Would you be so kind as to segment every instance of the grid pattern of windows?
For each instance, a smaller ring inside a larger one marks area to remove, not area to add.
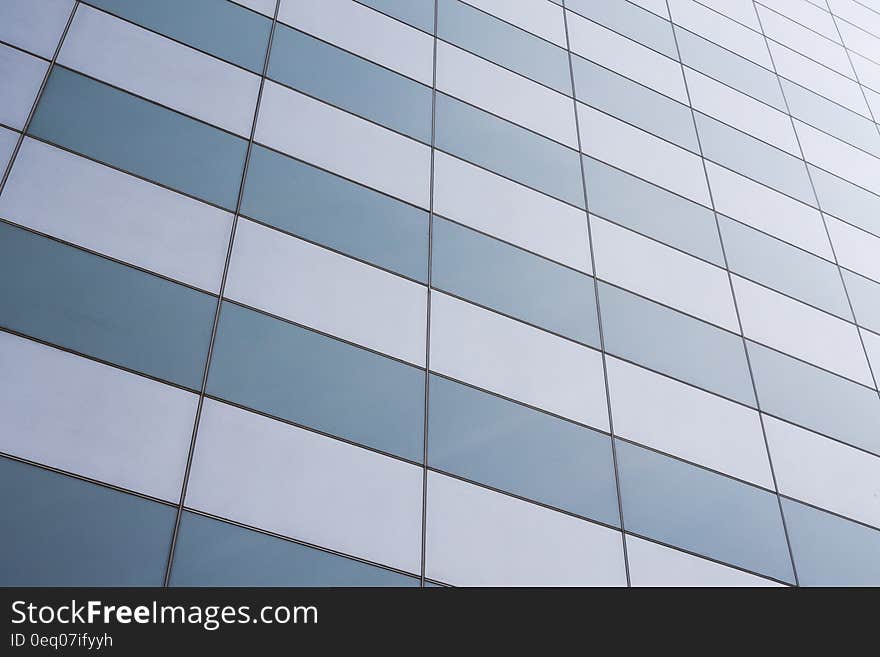
[[[0,5],[0,490],[0,585],[633,585],[879,585],[880,574],[880,0],[246,0],[4,0]]]

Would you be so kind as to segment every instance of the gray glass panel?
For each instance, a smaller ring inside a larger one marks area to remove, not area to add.
[[[4,458],[0,459],[0,524],[3,528],[3,539],[0,543],[0,586],[162,586],[175,517],[174,508]]]
[[[736,273],[850,321],[852,317],[837,267],[832,263],[723,216],[718,215],[730,270]]]
[[[571,95],[571,83],[567,53],[564,49],[457,0],[438,0],[438,37],[566,94]]]
[[[357,0],[360,2],[386,14],[394,17],[412,26],[433,34],[434,26],[434,0]]]
[[[284,25],[278,25],[274,34],[268,72],[268,77],[341,108],[430,144],[432,95],[431,88]]]
[[[782,111],[786,111],[786,106],[775,73],[764,68],[678,26],[674,26],[682,61],[686,65]]]
[[[695,112],[696,119],[705,158],[739,172],[752,179],[760,182],[813,206],[816,202],[803,160],[796,158],[745,133],[741,132],[699,112]]]
[[[186,511],[182,519],[175,554],[171,582],[172,586],[209,586],[283,587],[419,586],[417,579],[370,565],[192,513]]]
[[[598,348],[599,342],[593,278],[451,222],[435,217],[432,240],[432,283],[435,287]]]
[[[792,115],[853,145],[880,156],[880,136],[870,120],[786,79],[779,77]]]
[[[876,391],[749,341],[748,347],[761,406],[765,411],[858,447],[880,454],[880,400]]]
[[[675,143],[698,154],[699,149],[690,108],[680,103],[578,56],[573,56],[572,60],[577,98],[598,109]]]
[[[861,276],[847,270],[843,270],[846,287],[850,297],[856,317],[857,323],[876,332],[880,333],[880,284],[870,279]]]
[[[207,388],[207,394],[416,461],[423,460],[424,372],[416,368],[227,302],[223,304]]]
[[[606,351],[708,390],[752,406],[755,402],[742,340],[739,336],[627,292],[600,282],[599,292]]]
[[[804,586],[880,586],[880,531],[864,526],[784,498],[782,503],[800,584]]]
[[[428,465],[509,492],[613,525],[619,525],[619,519],[610,438],[591,430],[474,389],[432,375],[430,379],[430,398],[428,448]]]
[[[3,282],[3,292],[0,296],[0,324],[13,330],[193,389],[200,389],[216,303],[214,297],[5,224],[0,224],[0,278]]]
[[[89,4],[99,7],[142,26],[258,73],[262,71],[271,24],[270,19],[226,0],[148,0],[89,0]]]
[[[247,142],[243,139],[63,68],[54,67],[30,127],[29,133],[90,157],[227,208],[234,209],[240,183]]]
[[[810,173],[816,192],[822,210],[874,234],[880,236],[880,197],[843,179],[808,164]]]
[[[794,581],[788,550],[776,496],[769,492],[628,443],[618,441],[617,452],[623,510],[627,530],[657,540],[788,582]]]
[[[582,184],[577,154],[574,150],[441,93],[437,93],[435,115],[435,147],[580,207],[584,207]]]
[[[428,213],[362,186],[255,144],[251,153],[241,213],[292,233],[421,281],[427,282]]]
[[[721,266],[724,262],[714,217],[711,210],[588,157],[583,156],[590,213],[594,213],[645,235]]]
[[[612,30],[641,43],[678,61],[678,55],[670,22],[640,7],[624,0],[613,2],[598,2],[594,0],[568,0],[566,7]]]

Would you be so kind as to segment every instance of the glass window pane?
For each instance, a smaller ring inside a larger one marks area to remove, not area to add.
[[[880,402],[876,391],[749,341],[748,347],[761,406],[764,411],[880,455]]]
[[[845,319],[852,319],[838,271],[834,264],[725,217],[719,216],[720,223],[730,270]]]
[[[284,25],[278,25],[274,33],[268,74],[270,78],[339,107],[408,135],[425,143],[431,143],[431,88]]]
[[[880,586],[880,560],[877,556],[880,552],[880,531],[864,526],[784,498],[782,503],[801,586]]]
[[[434,32],[434,0],[358,0],[359,2],[398,19],[412,26],[430,33]]]
[[[701,37],[677,26],[674,27],[683,63],[703,73],[735,88],[782,111],[786,111],[786,105],[779,88],[777,77],[772,72]]]
[[[0,5],[0,40],[32,52],[48,59],[52,57],[72,10],[75,5],[74,0],[46,0],[36,3],[31,0],[4,0]]]
[[[589,0],[571,0],[566,3],[567,8],[674,59],[679,59],[670,22],[625,0],[612,3]]]
[[[534,255],[451,222],[435,217],[432,238],[432,286],[598,348],[599,343],[593,284],[591,277]]]
[[[152,0],[145,2],[138,0],[92,0],[91,4],[145,27],[258,73],[262,71],[271,24],[271,20],[257,13],[225,0],[188,0],[184,4],[173,0]]]
[[[30,126],[30,134],[191,195],[229,209],[234,209],[239,189],[247,142],[243,139],[60,67],[54,67]]]
[[[427,577],[459,586],[625,586],[626,582],[621,536],[619,531],[434,472],[428,472],[425,560]]]
[[[182,517],[175,553],[171,582],[172,586],[306,587],[393,586],[400,587],[419,586],[419,580],[388,570],[226,523],[186,511]]]
[[[7,282],[0,298],[0,320],[7,328],[196,390],[200,389],[217,298],[0,222],[0,278]]]
[[[775,494],[630,444],[618,442],[617,452],[623,510],[627,530],[651,538],[791,583],[794,579],[778,504]]]
[[[600,283],[599,292],[606,351],[695,385],[749,405],[754,405],[754,395],[742,342],[739,336],[634,295],[619,288]]]
[[[204,403],[187,492],[187,505],[218,518],[226,518],[279,535],[415,573],[420,571],[423,470],[417,465],[208,398]]]
[[[0,495],[6,502],[0,506],[0,521],[4,529],[4,538],[0,545],[0,557],[3,565],[2,586],[162,586],[175,518],[175,508],[116,491],[5,458],[0,458]]]
[[[880,156],[880,136],[870,120],[807,89],[783,78],[780,78],[792,115],[845,141]]]
[[[611,114],[627,122],[673,142],[695,153],[699,153],[692,115],[689,107],[627,79],[610,70],[574,55],[572,60],[577,98],[595,108]]]
[[[296,158],[424,208],[429,208],[430,150],[428,146],[347,112],[268,80],[264,85],[255,137],[256,141]],[[363,11],[376,12],[362,7]],[[353,6],[352,0],[344,0]]]
[[[208,393],[232,402],[416,461],[423,460],[424,371],[230,303],[223,303],[208,384]]]
[[[608,413],[601,355],[597,350],[547,332],[435,290],[431,298],[430,366],[436,372],[602,430],[608,430]]]
[[[440,377],[431,376],[428,447],[428,465],[506,491],[613,525],[619,525],[617,501],[610,438],[605,435]]]
[[[436,147],[579,207],[584,207],[582,182],[577,152],[558,143],[491,115],[439,92],[436,98],[435,121],[435,141]]]
[[[711,210],[584,155],[583,159],[587,186],[587,193],[590,212],[596,214],[691,254],[719,265],[724,263],[715,220]]]
[[[255,144],[251,153],[241,213],[296,235],[423,282],[427,281],[428,214],[423,210]]]
[[[196,394],[149,379],[13,334],[0,331],[0,362],[8,375],[0,379],[0,415],[3,425],[0,435],[0,452],[161,499],[178,501],[198,403]]]
[[[708,159],[739,172],[746,176],[787,194],[807,204],[815,205],[815,199],[803,161],[765,143],[745,133],[741,132],[703,114],[696,112],[696,118],[704,155]]]
[[[567,54],[565,50],[457,0],[438,0],[438,37],[566,94],[571,94],[571,83]]]

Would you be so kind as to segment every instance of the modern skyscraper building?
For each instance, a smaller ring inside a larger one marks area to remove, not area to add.
[[[0,525],[0,585],[455,585],[879,585],[880,576],[880,0],[0,0]]]

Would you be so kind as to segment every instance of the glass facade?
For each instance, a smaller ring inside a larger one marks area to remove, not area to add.
[[[0,5],[0,520],[0,585],[461,586],[488,585],[665,586],[880,585],[880,0],[153,0],[4,0]]]

